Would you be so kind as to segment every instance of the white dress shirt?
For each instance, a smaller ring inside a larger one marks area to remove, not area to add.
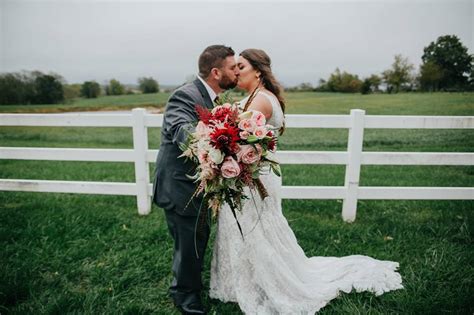
[[[206,89],[210,97],[213,103],[217,95],[212,88],[208,85],[206,81],[202,79],[198,74],[197,76],[201,82],[202,82]]]

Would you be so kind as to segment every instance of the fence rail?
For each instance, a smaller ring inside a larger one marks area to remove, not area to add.
[[[348,151],[279,151],[276,156],[282,164],[333,164],[346,165],[345,186],[282,186],[282,197],[286,199],[343,199],[342,216],[345,221],[350,222],[355,220],[358,200],[367,199],[382,199],[405,200],[415,199],[432,200],[474,200],[474,187],[360,187],[359,182],[361,165],[474,165],[474,153],[416,152],[362,152],[363,132],[367,128],[388,129],[474,129],[474,116],[401,116],[365,115],[365,111],[358,109],[352,109],[349,115],[286,115],[286,124],[288,128],[349,128]],[[135,182],[102,182],[0,179],[0,190],[9,191],[49,192],[118,195],[136,196],[138,212],[144,215],[150,213],[152,186],[149,181],[149,163],[156,160],[158,150],[149,150],[147,127],[162,127],[163,115],[149,114],[143,109],[135,109],[129,114],[88,114],[84,113],[64,114],[0,114],[0,126],[46,126],[69,127],[131,127],[133,131],[133,149],[97,149],[0,147],[0,159],[129,162],[133,162],[135,166]]]

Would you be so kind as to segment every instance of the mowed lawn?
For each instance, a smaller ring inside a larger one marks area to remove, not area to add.
[[[134,197],[68,194],[11,192],[0,192],[0,314],[177,314],[167,294],[171,273],[172,244],[162,210],[154,206],[149,216],[138,216]],[[342,200],[284,200],[282,209],[307,256],[341,256],[355,254],[369,255],[378,259],[398,261],[405,289],[387,293],[378,297],[368,293],[343,294],[321,310],[320,314],[472,314],[474,310],[474,247],[473,241],[474,201],[450,200],[400,201],[395,200],[359,201],[356,221],[352,224],[344,223],[341,218]],[[379,95],[361,95],[318,93],[293,93],[287,95],[287,113],[346,114],[353,108],[365,109],[367,115],[474,115],[474,93],[454,93]],[[0,146],[102,148],[132,148],[131,128],[0,127]],[[0,178],[134,182],[133,163],[121,163],[0,160]],[[370,130],[364,130],[364,151],[449,152],[474,152],[474,130]],[[362,166],[360,186],[417,186],[474,187],[474,166]],[[345,151],[347,146],[347,129],[288,129],[280,140],[279,150],[316,150]],[[315,185],[342,186],[344,182],[344,165],[283,165],[283,185]],[[95,100],[97,107],[128,108],[149,103],[160,108],[168,96],[162,93],[151,96],[134,95],[111,99],[105,97]],[[206,298],[205,303],[213,314],[241,314],[237,305]],[[149,147],[157,149],[159,145],[159,128],[151,128],[149,132]],[[208,286],[210,260],[212,253],[212,235],[207,254],[204,281]],[[9,112],[37,111],[36,107],[8,106],[0,110]],[[49,111],[55,111],[54,105],[41,105]],[[62,111],[73,104],[58,106]]]
[[[155,93],[153,94],[144,94],[112,96],[104,96],[91,99],[79,98],[68,101],[66,104],[55,104],[33,105],[6,105],[0,106],[0,112],[35,113],[65,112],[74,111],[86,111],[109,110],[127,110],[138,106],[153,109],[163,107],[170,93]]]

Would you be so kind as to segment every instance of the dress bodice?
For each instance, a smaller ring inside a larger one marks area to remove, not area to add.
[[[276,129],[280,129],[284,124],[284,114],[282,110],[281,106],[278,100],[275,96],[263,91],[258,91],[257,93],[261,95],[264,95],[270,102],[272,106],[272,116],[267,120],[267,124],[273,125]],[[239,102],[239,107],[243,108],[248,100],[249,96],[247,96]]]

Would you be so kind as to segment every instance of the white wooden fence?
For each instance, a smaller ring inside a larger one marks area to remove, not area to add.
[[[359,187],[360,165],[474,165],[474,153],[375,152],[362,152],[362,146],[364,129],[370,128],[391,129],[474,129],[474,116],[400,116],[366,115],[364,110],[352,109],[349,115],[287,115],[286,119],[288,128],[349,128],[348,151],[279,151],[277,156],[282,164],[339,164],[346,165],[345,186],[286,186],[282,187],[283,199],[343,199],[342,216],[345,221],[352,222],[356,218],[357,200],[366,199],[427,199],[434,200],[449,199],[474,200],[474,187]],[[147,127],[161,127],[163,116],[155,114],[147,114],[144,109],[134,109],[131,114],[0,114],[0,126],[52,126],[75,127],[133,127],[133,149],[93,149],[0,147],[0,159],[41,160],[134,162],[135,167],[135,182],[98,182],[0,179],[0,190],[11,191],[50,192],[96,194],[125,195],[136,196],[139,214],[145,215],[150,212],[151,204],[152,185],[149,181],[149,162],[155,162],[158,150],[149,150]]]

